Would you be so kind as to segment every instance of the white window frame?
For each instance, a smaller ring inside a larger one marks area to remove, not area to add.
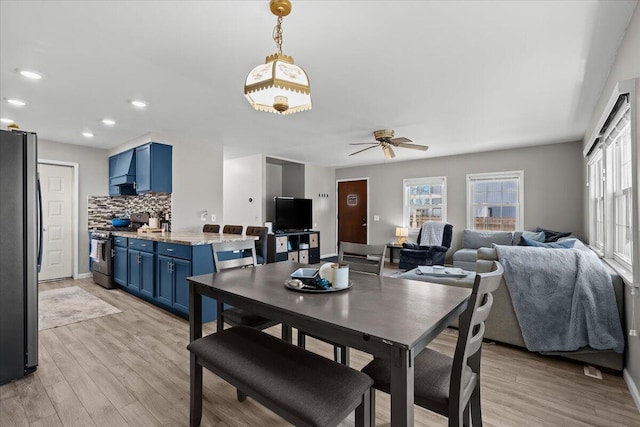
[[[604,255],[605,241],[605,227],[606,221],[604,217],[606,212],[605,205],[605,166],[603,153],[601,149],[598,149],[589,160],[587,168],[588,178],[589,219],[593,219],[588,221],[590,238],[589,244],[595,252],[602,256]],[[599,212],[600,220],[598,220],[598,210]]]
[[[588,161],[589,173],[593,172],[591,166],[602,158],[604,187],[603,237],[598,236],[595,211],[591,205],[592,189],[589,190],[589,201],[590,205],[588,221],[589,229],[589,244],[591,248],[606,259],[613,260],[625,270],[633,271],[633,264],[634,230],[633,212],[637,204],[634,200],[638,190],[633,187],[634,177],[634,144],[631,135],[631,104],[627,102],[621,106],[600,138],[601,143],[593,150]],[[630,212],[624,213],[627,217],[628,237],[631,248],[631,252],[628,256],[621,252],[617,252],[618,236],[616,230],[617,223],[616,200],[622,196],[630,196]],[[622,131],[629,131],[630,154],[627,160],[631,169],[631,186],[621,191],[618,187],[621,177],[620,173],[622,165],[618,164],[618,145]],[[629,115],[629,119],[622,129],[617,126],[625,115]],[[589,175],[588,187],[594,186],[596,177]],[[612,136],[613,131],[618,131]]]
[[[517,181],[518,189],[518,201],[514,204],[506,204],[501,206],[516,206],[516,219],[515,230],[522,230],[524,227],[524,170],[512,171],[484,173],[467,174],[467,229],[474,230],[475,223],[473,214],[475,205],[473,195],[473,186],[477,181],[502,180],[513,179]]]
[[[409,221],[410,209],[408,203],[408,188],[412,186],[421,185],[443,185],[442,203],[439,206],[441,209],[442,214],[441,217],[443,222],[447,221],[447,176],[439,176],[437,177],[433,177],[411,178],[403,180],[403,226],[409,228],[410,232],[417,232],[420,228],[421,224],[416,228],[410,226]],[[439,205],[431,205],[432,206],[437,206]]]

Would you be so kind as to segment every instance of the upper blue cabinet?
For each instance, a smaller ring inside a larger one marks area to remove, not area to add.
[[[136,170],[136,190],[139,195],[148,192],[157,192],[172,193],[172,146],[153,142],[135,148]]]
[[[149,192],[163,192],[168,193],[172,192],[172,146],[163,144],[152,142],[117,154],[109,158],[109,196],[142,194]]]

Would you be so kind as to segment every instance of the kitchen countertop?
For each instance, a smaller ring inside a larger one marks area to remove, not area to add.
[[[144,233],[121,231],[112,231],[112,235],[122,237],[169,243],[189,245],[205,245],[215,243],[220,243],[247,240],[257,240],[258,236],[248,236],[232,234],[205,233],[201,232],[164,232]]]

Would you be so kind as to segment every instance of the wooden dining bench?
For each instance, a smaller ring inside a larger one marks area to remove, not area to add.
[[[191,426],[199,426],[202,414],[202,367],[206,368],[264,406],[296,426],[336,426],[356,409],[356,426],[371,426],[369,399],[373,382],[367,375],[323,357],[285,342],[277,338],[252,328],[237,326],[195,340],[187,346],[192,355],[191,376]]]

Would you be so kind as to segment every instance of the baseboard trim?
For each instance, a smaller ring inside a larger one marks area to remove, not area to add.
[[[631,376],[626,368],[623,371],[623,377],[629,389],[631,395],[637,407],[640,413],[640,392],[637,385],[634,380]]]
[[[92,273],[88,272],[90,273],[82,273],[77,275],[77,279],[85,279],[90,278],[92,277]]]
[[[328,254],[321,254],[320,258],[322,259],[323,258],[329,257],[338,256],[338,253],[332,253]]]

